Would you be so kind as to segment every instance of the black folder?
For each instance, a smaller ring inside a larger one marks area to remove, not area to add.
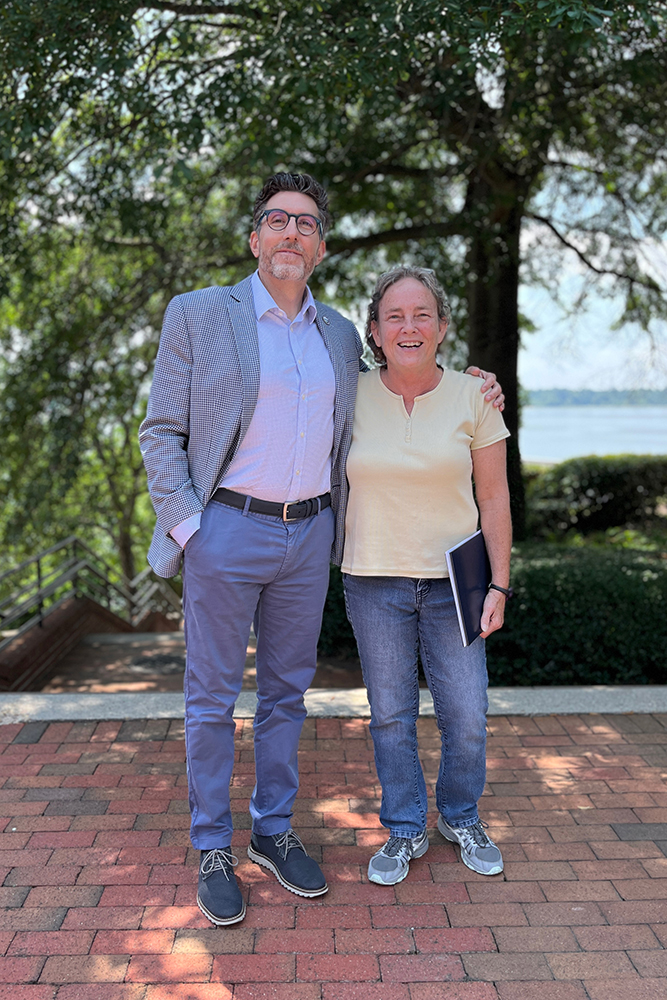
[[[490,564],[482,532],[478,530],[445,552],[447,566],[452,587],[463,645],[468,647],[481,633],[481,618],[484,601],[492,578]]]

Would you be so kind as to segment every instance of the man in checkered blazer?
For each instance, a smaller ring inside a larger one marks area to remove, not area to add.
[[[184,610],[187,661],[185,679],[186,740],[192,844],[201,851],[197,900],[202,912],[217,926],[242,920],[246,904],[235,879],[229,785],[234,761],[234,706],[241,687],[251,622],[257,634],[257,708],[254,725],[256,784],[249,804],[253,825],[248,857],[272,871],[284,887],[306,898],[328,891],[324,875],[291,828],[292,807],[298,788],[297,749],[305,714],[303,695],[313,678],[330,561],[341,562],[347,488],[344,467],[349,446],[362,347],[355,326],[336,311],[314,300],[306,282],[325,252],[324,237],[330,220],[326,192],[310,175],[282,173],[269,178],[256,199],[249,247],[258,261],[258,272],[233,287],[211,287],[175,297],[167,307],[146,418],[139,433],[157,524],[148,558],[158,576],[174,576],[183,562]]]

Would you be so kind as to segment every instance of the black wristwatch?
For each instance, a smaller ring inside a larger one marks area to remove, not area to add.
[[[491,582],[488,587],[489,590],[493,589],[498,591],[505,595],[507,599],[510,599],[514,593],[511,587],[507,589],[499,586]]]

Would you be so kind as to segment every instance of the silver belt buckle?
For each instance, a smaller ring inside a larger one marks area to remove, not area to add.
[[[282,516],[283,522],[287,522],[297,518],[292,518],[288,517],[287,509],[292,504],[289,502],[283,504],[283,509]]]

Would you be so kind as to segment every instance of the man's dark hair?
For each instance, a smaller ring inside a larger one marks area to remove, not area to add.
[[[304,194],[313,199],[317,206],[324,236],[331,223],[331,216],[328,209],[328,195],[324,187],[308,174],[280,172],[271,176],[264,184],[255,201],[253,212],[253,223],[256,231],[259,224],[259,219],[266,206],[267,202],[276,194],[283,191],[292,191]]]

